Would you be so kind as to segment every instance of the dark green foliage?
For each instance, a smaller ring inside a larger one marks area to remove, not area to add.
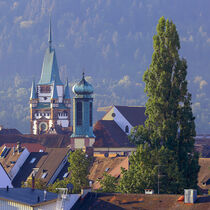
[[[67,188],[67,186],[70,182],[70,179],[69,178],[65,178],[62,180],[58,180],[60,179],[56,180],[57,181],[52,184],[51,184],[47,187],[47,191],[57,193],[59,192],[58,188]],[[70,188],[68,193],[72,193],[71,192]]]
[[[70,183],[72,183],[74,187],[73,189],[73,193],[80,193],[82,187],[87,187],[89,183],[88,182],[88,177],[87,177],[89,173],[89,168],[91,160],[90,157],[87,157],[86,153],[81,150],[78,149],[73,152],[70,153],[69,158],[70,167],[68,169],[70,173]]]
[[[112,176],[105,172],[103,175],[103,179],[100,180],[100,185],[103,193],[104,192],[109,193],[113,193],[117,191],[117,182],[118,184],[117,178]]]
[[[35,183],[34,188],[37,189],[43,190],[47,190],[46,182],[45,182],[41,179],[35,179]],[[24,188],[32,188],[32,181],[33,180],[29,179],[24,183],[24,182],[21,183],[21,187]]]
[[[178,51],[180,47],[179,37],[175,26],[172,21],[167,20],[163,17],[161,17],[157,26],[157,33],[153,38],[153,46],[154,50],[151,64],[144,74],[143,79],[146,85],[144,90],[147,94],[148,100],[146,104],[146,113],[148,117],[145,123],[145,127],[141,126],[135,128],[132,132],[130,137],[131,141],[138,145],[143,144],[138,151],[136,155],[132,155],[131,160],[137,158],[137,161],[131,161],[131,166],[130,168],[133,172],[124,172],[126,178],[129,174],[134,173],[134,177],[138,176],[135,182],[142,191],[144,187],[148,187],[144,183],[147,176],[151,176],[146,183],[154,188],[157,182],[152,175],[157,176],[157,170],[155,166],[159,165],[159,171],[165,176],[161,176],[161,180],[162,192],[169,193],[183,193],[183,188],[196,188],[197,182],[197,175],[199,170],[198,161],[198,155],[194,149],[195,126],[191,106],[191,95],[188,91],[186,78],[187,72],[187,67],[186,60],[179,57]],[[148,170],[144,178],[145,169]],[[142,179],[139,183],[137,182],[140,178]],[[138,165],[139,169],[134,165]]]

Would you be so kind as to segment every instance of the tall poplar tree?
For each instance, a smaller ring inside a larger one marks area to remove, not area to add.
[[[167,20],[163,17],[161,17],[157,26],[157,33],[153,38],[153,45],[154,51],[152,57],[152,61],[149,67],[145,72],[143,78],[145,85],[145,89],[148,99],[146,106],[146,111],[147,119],[144,126],[135,127],[130,137],[131,141],[138,145],[144,145],[141,148],[141,154],[143,149],[149,150],[148,153],[156,154],[150,162],[151,164],[147,163],[141,158],[140,163],[144,166],[150,167],[156,175],[159,174],[160,180],[161,191],[167,193],[183,193],[184,188],[197,188],[197,175],[199,170],[198,159],[198,155],[194,149],[195,125],[191,107],[191,95],[188,91],[186,78],[187,74],[187,65],[186,60],[180,57],[178,52],[180,48],[179,36],[175,26],[172,21]],[[158,180],[154,181],[152,186],[156,185]],[[135,168],[136,163],[133,163]],[[125,173],[132,173],[127,171]]]

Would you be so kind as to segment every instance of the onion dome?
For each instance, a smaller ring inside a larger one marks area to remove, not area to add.
[[[83,71],[83,76],[81,81],[73,86],[72,91],[77,95],[88,95],[92,94],[94,90],[92,85],[88,83],[85,79],[84,73]]]

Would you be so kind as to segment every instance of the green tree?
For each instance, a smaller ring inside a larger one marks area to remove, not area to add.
[[[34,188],[37,189],[43,190],[47,190],[46,182],[45,182],[41,179],[35,179],[35,183]],[[25,182],[22,182],[21,185],[22,188],[32,188],[32,181],[33,180],[29,179]]]
[[[59,192],[58,188],[67,188],[67,186],[70,182],[70,179],[69,178],[65,178],[62,180],[57,179],[53,184],[51,184],[47,187],[47,191],[57,193]],[[69,192],[70,193],[71,193],[70,189]]]
[[[73,185],[74,186],[73,191],[75,193],[79,193],[82,187],[87,187],[89,183],[88,182],[88,181],[89,168],[91,160],[90,157],[87,157],[86,153],[81,150],[78,149],[73,152],[70,153],[69,158],[70,167],[68,169],[70,173],[70,181]]]
[[[112,176],[106,172],[103,175],[103,179],[102,179],[98,182],[100,182],[101,189],[102,187],[102,192],[111,193],[113,193],[117,191],[117,184],[118,182],[116,177]]]
[[[194,148],[195,126],[191,106],[191,95],[188,91],[186,78],[187,74],[187,65],[186,60],[180,57],[178,52],[180,47],[179,37],[175,26],[172,21],[167,20],[163,17],[161,17],[157,26],[157,33],[153,38],[153,46],[154,50],[151,64],[144,74],[143,79],[145,83],[145,89],[148,99],[146,106],[146,114],[148,118],[145,122],[145,127],[143,126],[135,127],[130,136],[131,141],[138,145],[140,144],[147,145],[141,148],[141,152],[147,151],[146,156],[151,156],[151,160],[148,163],[144,162],[148,160],[141,157],[138,163],[133,162],[134,165],[139,163],[139,162],[151,169],[153,173],[155,169],[157,175],[158,171],[154,167],[159,166],[159,172],[163,174],[161,182],[162,191],[166,193],[183,193],[184,188],[197,188],[197,175],[199,170],[198,159],[198,155]],[[151,183],[152,187],[154,185],[155,181],[151,178],[153,184]],[[132,163],[130,169],[132,171]],[[140,181],[141,185],[144,181]],[[142,175],[143,171],[139,174]],[[156,154],[154,156],[150,154]]]

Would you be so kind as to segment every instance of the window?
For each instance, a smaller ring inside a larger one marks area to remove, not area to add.
[[[92,125],[92,102],[90,102],[89,110],[90,108],[89,113],[89,122],[91,127]]]
[[[112,114],[113,119],[116,115],[115,113],[112,113]]]
[[[63,176],[63,178],[66,178],[69,174],[69,172],[66,172]]]
[[[30,162],[32,164],[35,162],[36,158],[32,158]]]
[[[43,179],[46,178],[48,173],[46,172],[44,172],[41,178]]]
[[[128,125],[126,125],[125,130],[126,133],[129,133],[129,129]]]
[[[77,112],[76,115],[77,113],[77,125],[82,125],[82,114],[83,116],[82,109],[82,102],[77,102],[76,108]]]
[[[43,93],[50,93],[50,86],[40,86],[40,92]]]

